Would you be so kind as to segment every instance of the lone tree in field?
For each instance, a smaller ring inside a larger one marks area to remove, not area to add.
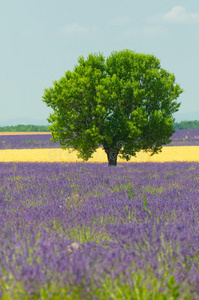
[[[67,71],[64,76],[58,81],[53,81],[54,87],[45,90],[43,101],[55,111],[47,119],[52,125],[48,128],[51,130],[54,142],[59,141],[63,149],[73,147],[72,151],[77,150],[77,157],[87,161],[101,144],[107,155],[109,165],[116,166],[118,153],[122,159],[130,160],[130,156],[136,156],[136,152],[143,150],[152,154],[161,152],[162,146],[171,142],[170,138],[175,131],[173,127],[175,119],[171,115],[177,111],[181,103],[174,101],[183,91],[178,84],[175,84],[175,76],[161,68],[159,60],[154,55],[139,54],[129,50],[123,50],[125,51],[113,52],[106,60],[102,54],[90,54],[86,60],[81,55],[73,71]]]

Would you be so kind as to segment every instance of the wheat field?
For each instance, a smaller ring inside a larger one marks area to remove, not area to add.
[[[0,150],[0,162],[83,162],[83,160],[77,158],[77,151],[74,151],[70,154],[68,150],[59,149],[55,148],[56,149],[20,149],[4,150]],[[191,161],[199,162],[199,146],[174,146],[170,147],[163,147],[161,153],[152,156],[142,151],[137,153],[137,157],[131,157],[131,160],[128,162],[167,162],[182,161],[193,162]],[[102,148],[98,148],[97,150],[87,162],[108,162],[106,153]],[[51,134],[49,133],[45,132],[37,133],[39,132],[21,133],[23,132],[9,133],[1,132],[0,135],[4,135],[39,134]],[[118,155],[117,162],[126,162],[126,160],[120,159]]]
[[[68,150],[56,149],[17,149],[15,150],[0,150],[0,161],[3,162],[65,162],[82,162],[83,160],[77,158],[77,152],[75,151],[69,154]],[[177,146],[175,147],[163,147],[161,153],[151,156],[146,153],[142,151],[137,153],[137,157],[131,157],[131,160],[128,162],[162,162],[185,161],[190,162],[194,161],[199,162],[199,146]],[[105,152],[101,147],[91,156],[94,156],[87,161],[90,162],[107,162],[107,156]],[[118,162],[126,162],[126,161],[118,157]]]

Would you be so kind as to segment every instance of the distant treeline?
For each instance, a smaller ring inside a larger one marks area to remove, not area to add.
[[[199,121],[195,120],[193,121],[182,121],[178,123],[174,122],[174,129],[176,130],[191,129],[199,129]]]
[[[18,124],[20,125],[12,126],[8,126],[0,127],[0,132],[50,132],[50,129],[49,131],[48,126],[40,125],[28,125]]]
[[[41,125],[26,125],[18,124],[20,125],[12,126],[8,126],[0,127],[0,132],[49,132],[51,131],[47,128],[51,125],[47,126]],[[192,129],[199,129],[199,121],[195,120],[193,121],[182,121],[179,123],[174,122],[174,128],[175,130]]]

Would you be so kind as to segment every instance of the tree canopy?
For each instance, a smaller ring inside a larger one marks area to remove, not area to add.
[[[127,160],[141,150],[148,152],[152,155],[161,152],[162,146],[171,142],[170,138],[175,131],[173,127],[174,119],[172,114],[178,111],[180,104],[175,101],[183,91],[178,84],[175,83],[175,76],[167,71],[161,68],[159,60],[154,55],[136,53],[130,50],[117,51],[113,52],[106,60],[103,54],[89,54],[86,60],[83,56],[79,56],[78,63],[72,71],[67,71],[63,77],[57,81],[53,81],[54,86],[44,90],[43,101],[54,110],[47,119],[52,125],[48,128],[52,131],[53,141],[59,141],[63,149],[73,146],[73,151],[77,149],[78,157],[87,161],[101,144],[107,155],[109,165],[117,165],[117,156]]]

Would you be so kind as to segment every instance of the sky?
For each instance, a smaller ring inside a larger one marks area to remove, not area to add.
[[[35,123],[44,124],[51,111],[42,100],[45,88],[53,87],[53,80],[58,80],[65,75],[65,71],[72,70],[77,63],[78,58],[82,55],[86,58],[90,53],[102,53],[106,58],[114,51],[129,49],[137,53],[154,54],[160,61],[161,67],[174,74],[177,82],[184,91],[177,100],[181,105],[178,113],[173,114],[176,119],[179,114],[194,113],[198,112],[199,121],[199,100],[198,83],[199,77],[198,73],[199,67],[199,0],[193,0],[99,0],[33,0],[1,0],[0,11],[0,35],[1,41],[0,54],[0,125],[16,120],[31,120]]]

